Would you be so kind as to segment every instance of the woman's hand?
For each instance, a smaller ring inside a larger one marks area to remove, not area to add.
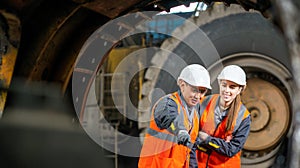
[[[233,137],[234,136],[230,135],[226,137],[226,142],[230,142]]]

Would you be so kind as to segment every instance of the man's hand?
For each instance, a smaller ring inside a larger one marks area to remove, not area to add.
[[[199,137],[201,141],[205,141],[209,135],[206,133],[202,131],[199,132]]]
[[[177,137],[178,143],[179,144],[185,145],[186,146],[189,141],[190,143],[190,136],[186,130],[179,130]]]

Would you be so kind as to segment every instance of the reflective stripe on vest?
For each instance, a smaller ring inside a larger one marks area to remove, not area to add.
[[[147,131],[148,134],[157,138],[160,139],[168,141],[175,143],[177,143],[177,140],[176,136],[172,135],[173,134],[168,134],[161,132],[159,132],[150,128],[148,128]]]
[[[160,132],[158,132],[150,128],[147,129],[148,134],[152,135],[150,136],[155,136],[157,138],[171,142],[176,143],[177,143],[177,137],[171,134],[167,134]],[[194,144],[192,143],[188,143],[187,146],[188,148],[192,149]]]

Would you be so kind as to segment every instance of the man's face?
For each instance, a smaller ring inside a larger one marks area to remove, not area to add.
[[[197,105],[202,97],[206,94],[207,89],[204,87],[199,87],[193,86],[182,80],[181,80],[179,84],[182,94],[188,106],[191,107]]]

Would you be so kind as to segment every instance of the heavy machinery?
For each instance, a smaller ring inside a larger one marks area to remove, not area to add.
[[[294,16],[291,11],[299,12],[299,3],[291,1],[284,3],[276,1],[224,0],[221,5],[216,5],[211,1],[202,1],[209,6],[207,10],[200,12],[198,16],[169,15],[164,21],[179,20],[181,24],[173,31],[149,30],[149,21],[153,21],[157,13],[182,4],[187,6],[196,0],[180,1],[146,1],[134,0],[130,1],[70,0],[45,0],[41,1],[31,0],[25,1],[5,0],[0,2],[1,20],[0,38],[1,70],[1,96],[0,109],[3,116],[8,115],[6,109],[14,107],[15,94],[10,94],[11,83],[22,81],[22,85],[31,85],[36,82],[43,82],[55,84],[62,97],[70,98],[74,107],[71,117],[79,122],[90,137],[102,148],[109,151],[114,160],[115,167],[135,167],[141,143],[140,139],[148,123],[151,106],[161,95],[176,90],[176,76],[184,65],[192,63],[200,63],[208,68],[214,82],[212,87],[217,88],[215,80],[217,74],[224,65],[237,64],[243,67],[247,73],[248,88],[243,96],[243,101],[251,112],[252,119],[251,132],[243,150],[242,166],[247,167],[284,167],[293,162],[288,158],[297,158],[297,152],[289,157],[289,142],[293,134],[295,113],[298,91],[294,81],[295,72],[297,52],[291,52],[291,44],[298,46],[299,26],[299,20],[288,20],[289,16]],[[293,29],[298,34],[291,36]],[[128,158],[135,158],[131,163]],[[217,92],[215,88],[211,93]]]

